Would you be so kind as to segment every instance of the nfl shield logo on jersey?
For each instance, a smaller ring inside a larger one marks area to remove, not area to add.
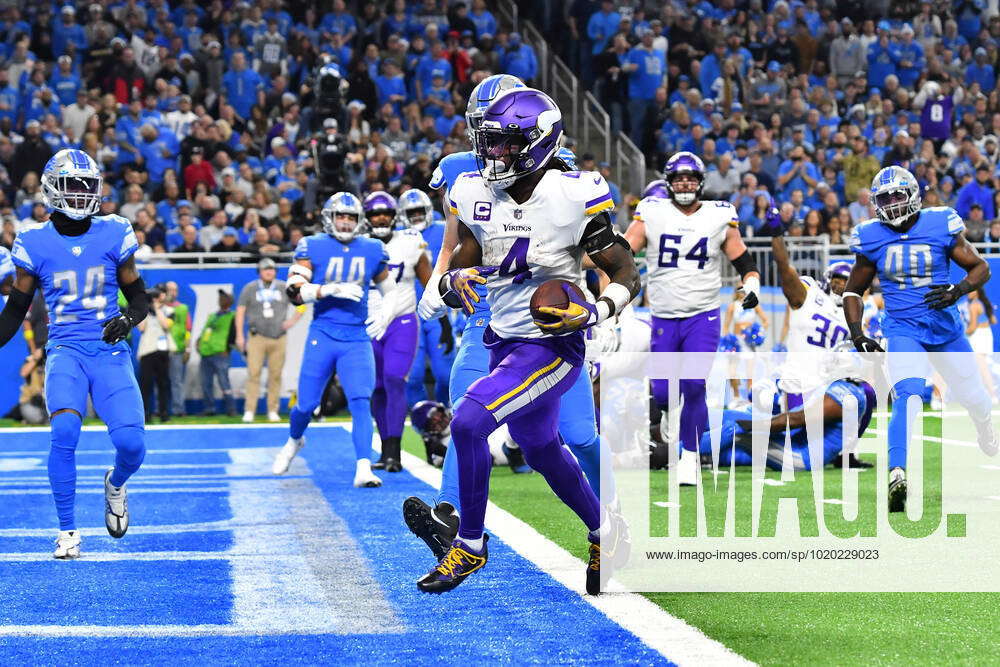
[[[73,246],[71,250],[75,257],[76,256],[80,256],[82,249],[80,246]]]
[[[523,211],[520,209],[515,209],[513,213],[513,215],[515,219],[520,220],[523,218]]]

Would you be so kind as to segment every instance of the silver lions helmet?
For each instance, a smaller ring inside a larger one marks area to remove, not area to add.
[[[338,192],[332,196],[325,202],[321,211],[321,221],[324,232],[345,243],[350,241],[358,235],[362,228],[364,221],[364,216],[362,204],[358,197],[349,192]]]

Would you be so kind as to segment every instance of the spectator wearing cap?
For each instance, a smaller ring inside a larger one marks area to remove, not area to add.
[[[973,205],[979,205],[986,220],[992,220],[996,215],[994,200],[994,194],[995,190],[990,179],[990,167],[984,162],[976,168],[975,178],[967,183],[958,190],[955,206],[956,212],[963,218],[968,218]]]
[[[989,223],[985,217],[983,208],[980,203],[976,202],[970,206],[968,214],[965,220],[966,227],[964,234],[967,239],[972,242],[982,242],[985,237]]]
[[[51,43],[52,53],[58,55],[66,53],[70,44],[81,54],[88,48],[87,39],[83,27],[76,22],[76,9],[71,5],[67,4],[61,8],[59,19],[52,24]]]
[[[209,251],[215,253],[237,253],[241,252],[241,245],[239,241],[239,234],[237,228],[230,226],[225,226],[222,230],[222,235],[219,241],[212,246]],[[236,261],[228,259],[219,259],[220,262],[229,261]]]
[[[846,17],[841,20],[840,28],[841,32],[831,43],[828,63],[831,74],[836,77],[840,87],[844,88],[852,79],[855,72],[867,70],[867,55],[859,38],[855,32],[853,23],[850,18]]]
[[[882,168],[894,165],[901,166],[910,170],[910,163],[914,157],[913,148],[913,141],[906,129],[900,129],[895,132],[891,148],[886,152],[882,160]]]
[[[750,100],[753,117],[759,120],[767,118],[773,113],[783,107],[787,98],[787,84],[784,79],[780,78],[781,66],[778,62],[771,60],[766,67],[766,76],[758,81],[751,89]]]
[[[867,56],[868,66],[867,71],[868,75],[867,80],[872,85],[880,87],[884,86],[886,77],[897,74],[899,59],[898,45],[891,40],[889,23],[883,20],[878,23],[878,40],[869,46]]]
[[[792,148],[788,153],[788,157],[780,166],[778,170],[777,185],[785,200],[795,190],[806,191],[816,187],[819,181],[820,174],[814,163],[806,156],[805,149],[800,145]]]
[[[239,296],[235,319],[235,340],[237,348],[245,355],[247,363],[246,399],[243,418],[243,422],[252,422],[260,394],[261,372],[266,361],[268,369],[267,405],[268,421],[276,422],[280,419],[278,414],[282,373],[284,365],[287,341],[285,334],[300,319],[302,310],[293,308],[289,317],[290,303],[285,292],[285,282],[276,278],[276,264],[271,258],[263,258],[257,263],[258,279],[244,286]]]
[[[630,135],[636,146],[643,146],[646,129],[645,123],[655,102],[657,90],[663,85],[666,72],[666,55],[664,51],[656,50],[653,46],[654,35],[651,30],[645,30],[642,36],[641,43],[629,51],[623,68],[628,74],[628,88],[630,128]]]
[[[231,310],[233,303],[233,296],[220,288],[218,292],[218,311],[209,316],[198,338],[198,351],[201,356],[200,366],[201,380],[204,404],[204,415],[211,416],[216,413],[214,390],[215,379],[217,378],[223,397],[226,414],[232,416],[236,415],[229,375],[230,361],[230,351],[235,341],[234,314]]]
[[[271,153],[263,162],[262,169],[263,174],[266,179],[273,182],[278,175],[283,172],[285,163],[292,159],[291,151],[286,140],[283,137],[277,136],[272,138],[270,143]]]
[[[978,83],[982,92],[986,94],[992,92],[996,84],[996,77],[993,65],[987,62],[988,54],[985,48],[981,46],[975,49],[974,56],[975,60],[966,67],[964,75],[965,84],[970,85]]]
[[[914,29],[908,24],[904,24],[900,34],[901,40],[896,47],[897,74],[901,86],[909,89],[913,88],[922,74],[927,64],[923,48],[919,42],[914,39]]]
[[[246,56],[241,50],[233,54],[231,61],[231,69],[224,74],[222,78],[227,103],[231,105],[242,119],[249,119],[251,107],[256,103],[257,91],[263,89],[263,80],[257,72],[247,67]]]
[[[519,78],[530,86],[538,72],[537,58],[533,47],[523,42],[520,33],[512,32],[509,37],[507,48],[503,50],[501,57],[501,64],[502,70]]]
[[[73,69],[72,58],[64,55],[59,57],[57,67],[49,79],[48,84],[55,92],[60,104],[66,106],[70,105],[76,101],[77,92],[82,88],[82,82],[80,77]]]

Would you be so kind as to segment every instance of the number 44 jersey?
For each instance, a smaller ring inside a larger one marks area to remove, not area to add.
[[[80,236],[64,236],[58,233],[51,222],[26,227],[16,237],[12,250],[12,260],[16,266],[35,276],[49,312],[49,346],[69,342],[87,342],[108,348],[101,340],[104,321],[119,314],[117,302],[117,268],[139,249],[129,220],[116,215],[92,216],[90,229]]]
[[[498,272],[488,277],[487,296],[492,312],[491,327],[500,338],[538,338],[550,336],[534,325],[529,306],[535,288],[548,280],[559,279],[576,282],[580,279],[583,251],[580,245],[586,226],[595,215],[614,207],[608,183],[596,172],[563,172],[548,169],[537,184],[528,200],[519,205],[504,192],[490,188],[478,173],[463,173],[449,192],[451,210],[470,230],[481,246],[483,266],[498,266]]]
[[[931,207],[921,210],[917,222],[904,234],[875,220],[867,221],[856,226],[851,236],[850,245],[853,252],[863,255],[876,265],[882,289],[886,313],[883,330],[886,337],[901,336],[909,337],[928,344],[941,344],[963,334],[963,329],[960,316],[955,306],[939,310],[929,309],[922,300],[932,284],[945,284],[951,282],[949,251],[965,228],[962,218],[951,207]]]
[[[670,199],[648,197],[639,202],[633,218],[644,223],[646,236],[646,257],[650,310],[653,316],[660,318],[685,318],[718,308],[720,304],[722,247],[728,228],[738,226],[737,210],[729,203],[721,201],[702,201],[699,209],[689,216],[681,212]]]

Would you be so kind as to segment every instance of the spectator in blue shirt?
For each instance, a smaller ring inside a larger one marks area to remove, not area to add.
[[[232,68],[223,75],[223,84],[228,102],[243,119],[249,119],[251,107],[256,103],[257,91],[263,88],[263,80],[257,72],[247,68],[246,57],[243,52],[235,52],[232,58]]]
[[[628,89],[629,95],[630,136],[637,146],[643,145],[646,119],[650,108],[654,103],[657,88],[663,85],[666,71],[666,53],[653,48],[654,34],[650,29],[643,32],[641,44],[630,50],[626,57],[626,63],[623,68],[629,75]]]
[[[882,88],[885,84],[885,78],[891,74],[897,74],[898,47],[890,41],[888,21],[879,21],[879,39],[868,47],[868,84]]]
[[[81,87],[82,83],[80,77],[73,71],[72,64],[72,58],[64,55],[59,57],[58,62],[58,68],[51,76],[48,83],[49,87],[53,89],[61,104],[65,106],[71,105],[76,99],[76,93]]]
[[[687,92],[690,88],[690,79],[687,75],[683,74],[677,78],[677,88],[668,96],[668,104],[671,106],[676,103],[686,104],[686,96]]]
[[[447,87],[443,77],[440,73],[436,73],[432,80],[432,85],[425,98],[425,104],[423,108],[423,114],[431,117],[436,120],[442,113],[444,106],[451,101],[452,97],[451,93]]]
[[[336,33],[341,35],[345,43],[350,43],[356,34],[357,24],[353,16],[347,12],[344,0],[334,0],[333,5],[333,11],[324,15],[321,22],[320,27],[321,31],[332,34]]]
[[[53,24],[51,48],[54,55],[64,55],[67,51],[67,46],[70,42],[75,45],[77,53],[82,54],[87,48],[87,41],[83,27],[76,23],[75,17],[76,11],[72,5],[65,5],[60,12],[60,19]]]
[[[157,187],[163,182],[165,171],[170,168],[176,168],[176,156],[175,147],[169,142],[160,138],[157,128],[150,124],[144,124],[140,131],[142,139],[137,147],[147,170],[150,185]]]
[[[483,34],[496,35],[497,24],[496,20],[492,13],[487,10],[485,0],[473,0],[472,6],[472,10],[469,14],[469,18],[475,26],[475,36],[477,41],[481,38]]]
[[[712,92],[712,85],[721,75],[723,62],[726,56],[725,52],[726,48],[724,43],[720,41],[716,43],[712,53],[708,54],[701,62],[700,83],[700,89],[703,96],[714,96]]]
[[[401,114],[401,106],[407,97],[405,81],[398,63],[393,58],[386,58],[382,63],[384,73],[373,78],[378,92],[379,108],[388,102],[392,104],[395,114]]]
[[[61,119],[61,108],[52,90],[46,86],[37,90],[29,106],[25,112],[24,121],[27,122],[33,120],[42,121],[46,115],[51,114]]]
[[[988,95],[994,89],[996,82],[995,72],[993,66],[987,62],[987,53],[986,49],[982,47],[977,47],[974,52],[975,58],[975,62],[969,64],[965,71],[965,80],[966,84],[970,85],[974,83],[980,83],[981,92]]]
[[[610,38],[617,32],[621,21],[621,16],[614,8],[613,0],[601,0],[601,10],[591,15],[587,27],[587,34],[592,43],[592,55],[597,55],[604,51]]]
[[[901,31],[902,40],[897,46],[897,75],[901,86],[905,88],[913,88],[926,66],[925,56],[923,47],[914,40],[914,30],[909,24],[905,24]]]
[[[449,102],[445,105],[442,113],[435,121],[435,129],[442,137],[446,137],[450,136],[453,129],[459,123],[464,122],[464,117],[456,113],[455,105]]]
[[[431,52],[423,57],[419,62],[416,69],[415,84],[416,88],[415,92],[418,100],[423,101],[427,92],[433,87],[433,78],[439,74],[447,83],[452,80],[453,68],[447,57],[443,44],[439,42],[435,42],[432,47]],[[380,98],[380,104],[385,103]]]
[[[537,75],[538,64],[534,49],[529,45],[522,42],[520,34],[515,31],[509,34],[508,47],[504,52],[501,58],[501,70],[509,74],[516,76],[529,85]]]
[[[778,167],[777,186],[783,195],[782,199],[787,200],[791,192],[798,190],[806,192],[817,185],[820,175],[816,165],[806,158],[804,147],[797,145],[788,154],[788,158]]]
[[[955,207],[956,212],[963,218],[967,218],[972,205],[977,204],[982,207],[985,219],[992,220],[996,213],[994,203],[994,190],[989,180],[991,168],[984,162],[977,167],[975,179],[971,180],[958,191]]]
[[[0,119],[9,119],[13,125],[17,118],[20,102],[20,97],[17,88],[9,83],[9,76],[8,71],[4,68],[0,68]]]

